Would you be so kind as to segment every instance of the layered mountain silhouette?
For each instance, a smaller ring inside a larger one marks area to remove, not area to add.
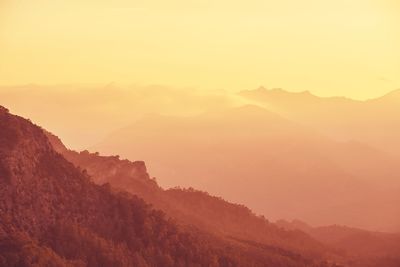
[[[74,148],[83,149],[101,140],[111,132],[127,125],[145,113],[157,113],[175,115],[191,115],[201,113],[207,110],[217,110],[231,105],[235,101],[221,92],[206,93],[201,90],[187,90],[154,85],[148,86],[141,86],[135,85],[124,87],[113,82],[102,86],[68,85],[46,86],[31,84],[16,86],[0,86],[0,95],[1,103],[21,116],[28,117],[37,123],[62,135],[64,142]]]
[[[188,225],[194,225],[205,231],[214,233],[219,236],[242,240],[252,240],[265,245],[276,246],[315,258],[335,259],[343,264],[351,266],[375,266],[381,264],[388,266],[396,266],[399,262],[400,235],[374,232],[341,226],[312,227],[300,221],[288,222],[284,220],[280,220],[275,224],[268,221],[263,217],[258,217],[245,206],[229,203],[222,199],[191,188],[187,189],[176,188],[165,190],[158,186],[154,180],[149,177],[143,162],[130,162],[126,160],[121,160],[116,156],[101,156],[97,153],[91,153],[87,151],[77,152],[67,149],[57,137],[47,132],[53,147],[77,166],[88,171],[93,181],[99,184],[108,183],[116,189],[124,190],[141,197],[147,202],[164,211],[169,216],[181,224]],[[311,235],[316,240],[310,239]],[[315,240],[321,242],[319,245]]]
[[[268,245],[280,247],[315,257],[320,257],[330,251],[322,245],[303,233],[294,231],[282,231],[279,227],[262,217],[256,216],[251,210],[244,206],[227,202],[221,198],[212,196],[205,192],[199,191],[192,188],[185,189],[177,187],[165,190],[159,186],[155,180],[150,178],[143,162],[131,162],[127,160],[121,160],[116,156],[102,156],[97,153],[91,153],[87,151],[77,152],[67,149],[62,143],[60,139],[50,133],[47,133],[50,141],[55,149],[76,166],[86,171],[95,183],[101,185],[108,183],[117,190],[126,191],[140,197],[155,207],[164,211],[169,216],[181,224],[188,225],[194,225],[206,231],[219,235],[233,237],[239,239],[256,241]]]
[[[290,218],[301,218],[315,225],[326,225],[332,222],[355,227],[393,231],[399,231],[400,225],[399,210],[398,206],[400,189],[398,175],[400,169],[397,157],[370,145],[355,141],[338,141],[305,124],[298,123],[258,106],[248,105],[241,107],[206,113],[197,116],[181,117],[154,115],[146,116],[131,125],[116,132],[92,149],[105,154],[118,154],[126,158],[141,158],[148,164],[156,177],[162,177],[163,185],[168,187],[178,185],[186,187],[192,186],[223,197],[230,201],[243,203],[259,213],[268,215],[271,219]],[[294,102],[305,99],[311,103],[319,100],[308,93],[299,93],[292,96]],[[285,93],[279,90],[274,93],[288,99]],[[347,99],[338,99],[346,103]]]
[[[400,234],[393,234],[377,232],[372,232],[338,225],[334,225],[319,227],[313,227],[299,220],[288,221],[280,220],[276,223],[287,230],[293,230],[297,229],[309,234],[310,235],[321,242],[339,250],[344,250],[349,255],[355,256],[359,259],[362,259],[362,266],[369,266],[377,264],[376,259],[380,259],[382,266],[398,265],[398,255],[400,255]]]
[[[244,240],[237,238],[224,238],[192,227],[179,225],[166,218],[163,212],[153,209],[141,199],[131,194],[112,189],[109,184],[95,185],[88,174],[75,166],[56,151],[43,130],[26,119],[10,114],[7,109],[0,107],[0,114],[0,256],[0,266],[338,266],[296,252],[250,240]],[[148,179],[141,163],[124,162],[117,162],[117,168],[125,168],[132,174],[136,172],[138,181]],[[288,233],[288,241],[294,233],[277,229],[277,233]]]
[[[308,92],[290,93],[283,90],[260,88],[242,92],[236,97],[250,104],[233,108],[226,104],[195,116],[194,111],[172,115],[146,115],[129,126],[116,131],[90,150],[101,152],[75,151],[66,148],[58,137],[22,118],[11,114],[0,106],[0,266],[309,266],[396,267],[400,265],[400,235],[376,231],[399,231],[400,154],[398,154],[399,112],[400,92],[396,91],[377,99],[358,101],[340,97],[320,98]],[[191,103],[196,97],[171,91]],[[298,221],[289,222],[281,219],[301,218],[317,227]],[[125,114],[117,123],[128,122],[132,114]],[[143,91],[138,93],[139,99],[153,99]],[[110,108],[121,101],[118,96],[108,104]],[[119,91],[126,99],[124,106],[129,102],[127,92]],[[152,178],[147,171],[146,164],[157,178]],[[88,106],[89,113],[97,112],[96,107]],[[215,104],[230,102],[221,97]],[[203,101],[210,101],[214,97],[204,97]],[[99,112],[95,124],[101,123]],[[107,100],[100,98],[96,100],[100,104]],[[169,104],[172,95],[164,98]],[[167,102],[160,112],[169,108]],[[200,103],[195,109],[204,109]],[[267,215],[268,219],[255,213]],[[131,161],[123,158],[142,160]]]
[[[308,92],[292,93],[279,89],[268,89],[261,87],[255,90],[250,90],[239,92],[240,96],[259,104],[271,110],[278,112],[286,117],[307,125],[311,126],[328,135],[343,140],[356,140],[374,147],[399,156],[400,144],[398,137],[400,133],[400,89],[391,92],[379,98],[363,101],[357,101],[342,97],[318,97]]]

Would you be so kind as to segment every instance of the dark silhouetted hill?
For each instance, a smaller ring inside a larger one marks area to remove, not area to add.
[[[280,249],[295,251],[303,255],[315,258],[323,258],[334,259],[350,266],[357,266],[362,267],[366,262],[370,262],[368,266],[380,266],[383,262],[389,266],[397,266],[398,260],[395,254],[400,243],[391,241],[393,235],[382,235],[382,242],[374,242],[379,240],[363,240],[368,242],[358,247],[349,244],[362,241],[355,235],[353,240],[350,235],[339,244],[317,235],[309,229],[315,229],[300,221],[295,221],[291,223],[281,220],[278,225],[268,222],[265,218],[257,216],[245,206],[227,202],[221,198],[212,196],[207,193],[190,188],[189,189],[175,188],[165,190],[158,186],[154,179],[150,179],[143,162],[130,162],[126,160],[120,160],[118,156],[101,156],[97,153],[91,153],[84,151],[80,153],[67,149],[57,137],[48,133],[49,138],[56,149],[77,166],[87,170],[92,179],[97,183],[102,184],[107,182],[117,189],[124,190],[141,197],[156,207],[161,209],[181,224],[194,225],[206,231],[211,232],[230,240],[236,240],[261,247],[272,247]],[[322,246],[303,233],[308,234],[327,246]],[[341,238],[340,231],[333,231],[331,236]],[[373,250],[375,254],[359,253],[365,249]],[[392,252],[385,254],[386,249]],[[361,232],[370,233],[367,231],[357,230]]]
[[[265,247],[238,240],[224,240],[195,229],[184,228],[175,224],[166,218],[163,212],[153,209],[141,199],[128,193],[116,192],[107,184],[100,186],[93,183],[87,175],[54,150],[43,130],[27,120],[11,114],[4,108],[0,109],[0,266],[150,266],[312,266],[328,266],[328,264],[314,264],[313,260],[305,258],[297,253],[272,247]]]
[[[122,160],[117,156],[102,156],[97,153],[89,153],[88,151],[76,152],[68,149],[64,146],[59,138],[50,133],[46,133],[54,148],[77,166],[87,171],[93,181],[98,184],[108,183],[117,190],[129,192],[142,198],[147,202],[164,211],[179,223],[186,225],[194,225],[206,231],[215,233],[225,237],[234,237],[238,239],[248,239],[273,246],[277,246],[298,252],[308,256],[321,258],[329,252],[325,247],[303,233],[298,231],[284,231],[267,220],[263,217],[257,216],[249,209],[243,205],[229,203],[221,198],[212,196],[205,192],[199,191],[192,188],[187,189],[178,187],[165,190],[159,186],[155,180],[150,177],[143,162],[131,162],[127,160]]]

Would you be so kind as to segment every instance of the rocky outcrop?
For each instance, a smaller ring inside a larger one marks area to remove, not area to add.
[[[121,189],[138,195],[142,197],[156,193],[161,190],[154,179],[151,179],[147,171],[146,164],[142,161],[136,161],[132,162],[128,160],[122,160],[117,156],[102,156],[97,153],[91,153],[87,150],[79,152],[74,151],[67,148],[58,137],[48,132],[45,132],[55,150],[64,156],[69,161],[89,174],[93,182],[97,184],[102,185],[109,182],[116,190]]]

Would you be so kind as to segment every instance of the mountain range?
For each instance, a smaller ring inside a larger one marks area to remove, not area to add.
[[[170,219],[161,211],[154,209],[140,198],[125,191],[116,190],[109,184],[98,185],[92,182],[90,175],[67,160],[59,153],[55,151],[44,130],[27,120],[9,113],[7,109],[0,107],[0,211],[0,266],[233,266],[339,266],[322,259],[306,257],[305,255],[279,247],[259,243],[255,241],[236,238],[228,238],[205,232],[196,227],[179,225]],[[129,170],[144,171],[140,163],[132,163],[136,167]],[[277,233],[293,233],[278,228]],[[122,165],[131,163],[125,161]],[[145,176],[137,179],[147,179]]]
[[[77,152],[67,149],[58,138],[50,133],[46,133],[54,148],[77,166],[86,170],[97,184],[109,183],[116,189],[125,190],[142,198],[147,202],[160,209],[177,222],[186,225],[194,225],[199,228],[223,237],[227,237],[243,240],[252,240],[260,243],[283,248],[315,258],[326,258],[332,261],[333,259],[349,266],[373,266],[377,264],[397,264],[397,256],[400,252],[400,235],[368,231],[359,229],[336,225],[320,227],[312,227],[302,222],[297,220],[290,223],[284,220],[280,220],[276,223],[269,222],[264,216],[258,216],[245,206],[236,204],[230,203],[219,197],[212,196],[207,193],[190,188],[174,188],[165,190],[158,186],[155,180],[150,178],[143,162],[133,162],[122,160],[115,156],[102,156],[97,153],[91,153],[87,151]]]
[[[240,107],[183,117],[175,116],[149,115],[122,129],[115,132],[103,141],[90,149],[105,154],[116,154],[129,159],[140,158],[148,164],[156,177],[162,177],[162,185],[166,187],[182,186],[187,187],[192,186],[221,196],[230,201],[243,203],[260,214],[268,214],[272,220],[284,218],[301,218],[314,225],[325,225],[334,222],[345,225],[373,230],[396,231],[400,230],[399,203],[400,181],[398,175],[400,171],[399,159],[392,154],[371,145],[352,140],[339,141],[311,127],[255,105],[248,105]]]
[[[342,97],[318,97],[307,91],[298,93],[292,93],[279,89],[268,89],[261,87],[255,90],[250,90],[239,92],[240,96],[259,104],[272,111],[278,112],[286,117],[302,123],[311,127],[339,140],[355,140],[367,144],[384,151],[399,156],[400,146],[400,142],[397,137],[400,133],[400,89],[391,92],[381,97],[364,101],[358,101]]]
[[[243,266],[396,267],[400,265],[400,235],[395,233],[400,229],[399,193],[400,189],[398,142],[397,137],[400,94],[396,91],[377,99],[357,101],[341,97],[321,98],[308,92],[290,93],[283,90],[261,88],[241,92],[235,97],[241,104],[234,106],[228,105],[191,114],[160,115],[156,113],[138,116],[135,122],[111,134],[96,145],[80,152],[67,148],[57,136],[0,106],[0,266]]]
[[[164,190],[148,174],[144,163],[121,160],[116,156],[103,156],[85,151],[79,153],[65,148],[60,139],[27,120],[9,113],[7,109],[0,107],[0,191],[0,266],[290,266],[382,266],[398,266],[398,254],[380,250],[368,243],[374,253],[362,257],[347,247],[345,252],[315,238],[304,230],[290,229],[257,216],[244,206],[230,203],[201,191],[177,188]],[[399,237],[390,234],[382,235],[390,241]],[[365,265],[367,259],[375,265]]]

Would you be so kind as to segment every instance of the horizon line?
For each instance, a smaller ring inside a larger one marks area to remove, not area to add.
[[[38,83],[34,82],[30,83],[12,84],[0,84],[0,90],[5,88],[10,89],[14,88],[33,87],[51,88],[56,87],[67,87],[80,86],[85,87],[80,89],[101,89],[95,87],[100,87],[105,88],[110,86],[116,89],[134,89],[131,87],[140,87],[144,88],[149,87],[161,87],[180,90],[201,90],[207,92],[217,92],[215,91],[230,93],[234,95],[238,95],[243,92],[250,92],[260,90],[270,91],[279,90],[291,94],[307,94],[322,99],[343,98],[351,101],[364,102],[380,99],[400,90],[400,88],[396,88],[389,90],[385,93],[373,97],[361,98],[352,97],[344,95],[328,95],[324,96],[315,93],[310,90],[293,90],[280,87],[273,87],[269,88],[263,85],[257,86],[252,89],[244,89],[232,91],[228,89],[222,88],[206,89],[195,86],[175,86],[166,84],[152,83],[145,84],[133,82],[125,83],[127,82],[119,82],[111,81],[109,82],[77,82],[55,83]],[[95,88],[88,88],[93,86]],[[80,88],[73,88],[76,89]]]

